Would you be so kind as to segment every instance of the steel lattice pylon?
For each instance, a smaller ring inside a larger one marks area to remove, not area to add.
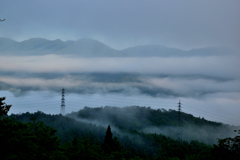
[[[61,114],[64,115],[65,115],[65,90],[63,87],[62,91],[62,95],[61,104]]]

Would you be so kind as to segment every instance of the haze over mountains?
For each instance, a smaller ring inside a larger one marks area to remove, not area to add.
[[[7,97],[8,103],[16,107],[11,110],[11,113],[25,112],[28,105],[27,110],[32,112],[39,110],[53,114],[59,113],[59,93],[64,86],[70,96],[67,101],[73,104],[68,107],[69,112],[79,109],[85,106],[94,107],[104,106],[108,105],[122,107],[131,105],[148,106],[155,108],[164,107],[173,108],[180,99],[190,109],[185,112],[212,120],[226,123],[239,125],[239,106],[240,102],[239,98],[240,88],[239,73],[235,71],[239,66],[239,54],[231,55],[227,48],[207,48],[193,49],[188,51],[156,45],[137,46],[120,50],[114,49],[98,41],[90,39],[81,39],[77,41],[72,41],[50,40],[38,38],[33,38],[25,41],[19,42],[6,38],[0,38],[0,94]],[[54,97],[47,102],[45,98],[43,98],[45,103],[55,103],[56,110],[48,107],[45,111],[40,102],[38,107],[35,102],[31,101],[33,95],[42,98],[46,93]],[[216,114],[221,115],[219,118],[192,110],[191,106],[198,106],[199,109]],[[161,105],[162,101],[167,101],[169,105]],[[221,117],[231,118],[226,120]],[[19,100],[25,102],[20,104]],[[82,102],[80,107],[78,101]]]
[[[0,55],[16,55],[20,56],[33,55],[45,55],[49,54],[66,55],[71,55],[83,57],[170,57],[174,56],[178,57],[187,56],[202,56],[221,55],[225,53],[229,53],[229,49],[220,47],[210,47],[204,48],[194,49],[187,51],[179,49],[173,48],[169,48],[164,46],[158,45],[144,45],[136,46],[120,50],[114,49],[96,40],[85,38],[75,41],[63,41],[59,39],[53,40],[49,40],[41,38],[33,38],[20,42],[15,41],[7,38],[0,38]]]

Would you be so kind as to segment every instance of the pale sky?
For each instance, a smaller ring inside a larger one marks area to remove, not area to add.
[[[88,1],[84,0],[43,0],[39,1],[25,0],[0,0],[0,19],[6,19],[6,21],[0,23],[0,37],[5,37],[20,41],[37,37],[49,39],[76,40],[83,38],[90,38],[98,40],[115,49],[121,49],[137,45],[152,44],[158,44],[176,48],[187,49],[211,46],[239,46],[240,42],[240,0],[202,0],[198,1],[188,0],[170,0],[172,1],[158,0],[103,0],[99,1],[95,0]]]

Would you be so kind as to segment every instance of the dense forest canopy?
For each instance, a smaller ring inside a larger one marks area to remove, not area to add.
[[[183,122],[181,126],[177,125],[177,112],[172,110],[167,111],[163,109],[154,110],[149,107],[143,107],[135,106],[123,108],[111,107],[108,106],[103,108],[92,108],[86,107],[78,112],[72,113],[66,116],[58,115],[48,115],[39,111],[35,113],[26,113],[7,116],[7,112],[0,117],[0,139],[4,145],[1,146],[0,152],[3,159],[74,159],[78,158],[83,159],[171,159],[213,159],[222,154],[233,159],[239,158],[239,135],[234,138],[219,139],[218,145],[211,146],[197,140],[192,139],[185,140],[178,136],[179,132],[173,130],[163,133],[151,133],[145,130],[146,126],[158,127],[160,130],[164,127],[174,127],[178,126],[178,130],[181,128],[184,133],[187,125],[194,125],[202,127],[207,127],[217,129],[221,128],[230,129],[231,127],[220,123],[212,122],[203,119],[197,118],[185,113],[181,113]],[[12,107],[2,102],[6,98],[1,98],[1,107]],[[110,125],[115,129],[112,133]],[[107,129],[103,126],[108,123]]]
[[[106,125],[110,124],[116,128],[116,130],[121,130],[121,132],[125,131],[134,130],[140,131],[146,133],[154,133],[163,134],[171,137],[176,139],[176,134],[179,132],[178,111],[172,110],[158,109],[156,110],[149,107],[142,107],[138,106],[124,107],[123,108],[106,106],[107,107],[94,108],[86,107],[78,112],[74,112],[66,116],[80,121],[89,122],[98,125]],[[209,121],[203,118],[197,118],[190,114],[185,113],[181,111],[181,122],[182,138],[189,141],[192,140],[197,140],[202,141],[208,144],[212,144],[217,142],[217,138],[224,138],[227,136],[233,136],[232,130],[237,129],[233,126],[226,125],[218,122]]]
[[[239,136],[218,139],[218,142],[212,145],[214,136],[225,136],[230,133],[234,126],[230,126],[219,123],[208,121],[203,118],[198,118],[186,113],[181,113],[181,125],[179,125],[178,112],[174,110],[169,110],[159,109],[155,110],[148,107],[135,106],[122,108],[106,106],[107,107],[93,108],[85,107],[85,108],[67,115],[68,116],[46,114],[40,111],[34,113],[12,114],[7,117],[7,112],[0,117],[0,139],[3,144],[0,151],[2,159],[98,159],[183,159],[187,160],[192,159],[238,159],[240,146],[239,141]],[[12,107],[2,102],[6,98],[1,98],[1,108],[7,107]],[[194,125],[195,129],[188,133]],[[204,136],[204,130],[209,133]],[[227,132],[219,133],[224,130]],[[238,134],[240,131],[235,130]]]

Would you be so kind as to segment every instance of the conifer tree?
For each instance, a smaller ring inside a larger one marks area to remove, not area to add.
[[[106,133],[104,140],[103,148],[106,153],[110,153],[111,151],[112,146],[113,142],[112,135],[114,134],[112,134],[110,125],[108,125]]]
[[[105,137],[104,142],[105,145],[111,145],[113,138],[112,140],[112,135],[114,134],[112,134],[110,125],[108,125]]]
[[[120,143],[118,141],[116,137],[115,136],[113,140],[112,136],[113,138],[113,134],[112,134],[110,125],[108,125],[104,141],[103,148],[107,154],[108,153],[109,153],[113,151],[120,151],[121,149]]]

